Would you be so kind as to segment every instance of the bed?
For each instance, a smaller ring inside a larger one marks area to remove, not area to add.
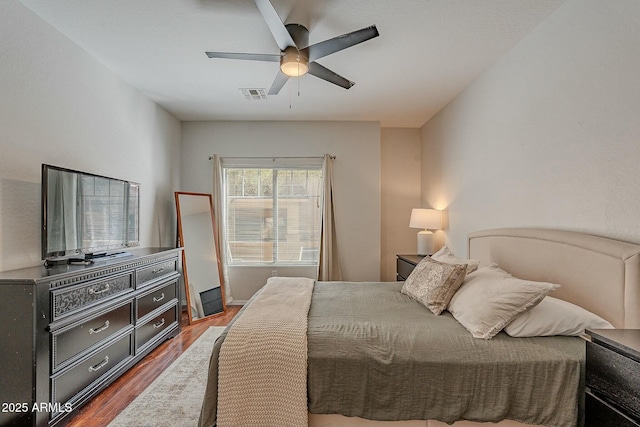
[[[308,365],[306,390],[293,393],[306,407],[309,426],[414,426],[431,427],[448,425],[465,426],[581,425],[582,421],[584,342],[578,337],[551,337],[511,338],[501,331],[490,339],[474,338],[447,310],[437,316],[401,293],[402,283],[318,283],[314,285],[308,308],[297,302],[293,305],[308,313],[308,318],[296,320],[305,325]],[[606,320],[618,328],[640,328],[640,245],[575,232],[541,229],[500,229],[471,233],[468,239],[469,258],[478,260],[482,268],[494,264],[520,279],[559,284],[549,295],[573,303]],[[215,425],[218,402],[219,356],[230,330],[250,316],[251,306],[258,306],[262,297],[275,312],[290,311],[273,305],[289,298],[261,296],[262,291],[245,306],[216,343],[212,354],[207,388],[200,421],[202,426]],[[413,338],[419,335],[431,341],[426,348],[419,347]],[[345,341],[356,340],[355,350],[345,350]],[[419,405],[426,400],[433,403],[427,411]],[[293,349],[287,359],[304,359],[304,355],[295,358]],[[483,359],[467,363],[479,353]],[[534,378],[534,382],[522,382],[521,377]],[[393,368],[401,358],[405,366]],[[280,386],[264,392],[270,396]],[[454,394],[448,387],[457,384]]]

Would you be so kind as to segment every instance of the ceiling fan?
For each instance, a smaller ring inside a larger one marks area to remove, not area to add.
[[[277,94],[290,77],[298,77],[307,73],[324,80],[347,89],[351,88],[355,83],[341,76],[316,62],[316,60],[336,52],[340,51],[378,36],[379,34],[375,25],[326,40],[309,46],[309,31],[305,26],[293,23],[285,25],[281,20],[275,9],[269,0],[254,0],[257,6],[280,49],[280,54],[261,54],[217,52],[205,52],[209,58],[216,58],[280,62],[280,70],[268,92],[269,96]]]

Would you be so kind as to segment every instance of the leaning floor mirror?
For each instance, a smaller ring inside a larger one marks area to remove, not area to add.
[[[223,314],[226,310],[223,281],[220,258],[216,242],[212,198],[210,194],[184,192],[175,192],[178,227],[178,246],[183,247],[182,258],[183,272],[189,324],[200,321],[212,316]]]

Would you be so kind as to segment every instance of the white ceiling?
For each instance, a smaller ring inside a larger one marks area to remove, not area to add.
[[[289,81],[277,95],[261,101],[247,101],[239,88],[269,88],[278,71],[278,63],[213,59],[206,58],[205,51],[220,51],[254,53],[279,53],[278,48],[253,0],[20,0],[28,7],[111,69],[123,79],[182,120],[326,120],[379,121],[383,127],[420,127],[486,69],[516,44],[566,0],[551,0],[271,0],[284,23],[297,22],[309,27],[311,44],[374,24],[380,33],[379,37],[318,60],[323,65],[357,83],[353,88],[346,90],[309,75]]]

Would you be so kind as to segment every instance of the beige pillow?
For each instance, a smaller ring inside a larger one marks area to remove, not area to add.
[[[466,269],[464,265],[453,265],[436,261],[426,256],[414,269],[405,282],[401,290],[402,293],[407,295],[421,303],[431,310],[434,314],[438,315],[445,310],[451,299],[462,283],[466,273]]]
[[[615,328],[609,322],[593,313],[571,303],[547,295],[540,303],[519,315],[508,325],[503,329],[507,334],[514,337],[552,336],[556,335],[577,336],[584,334],[586,329],[610,329]]]
[[[443,246],[441,249],[431,256],[431,258],[436,260],[442,262],[450,264],[461,264],[466,265],[466,274],[469,274],[477,270],[480,261],[473,259],[462,259],[456,258],[447,246]]]
[[[456,319],[460,323],[472,333],[473,337],[478,338],[491,339],[517,316],[527,309],[536,305],[550,292],[560,285],[543,282],[537,282],[519,279],[502,270],[497,265],[493,264],[469,274],[463,284],[450,301],[448,309]]]

